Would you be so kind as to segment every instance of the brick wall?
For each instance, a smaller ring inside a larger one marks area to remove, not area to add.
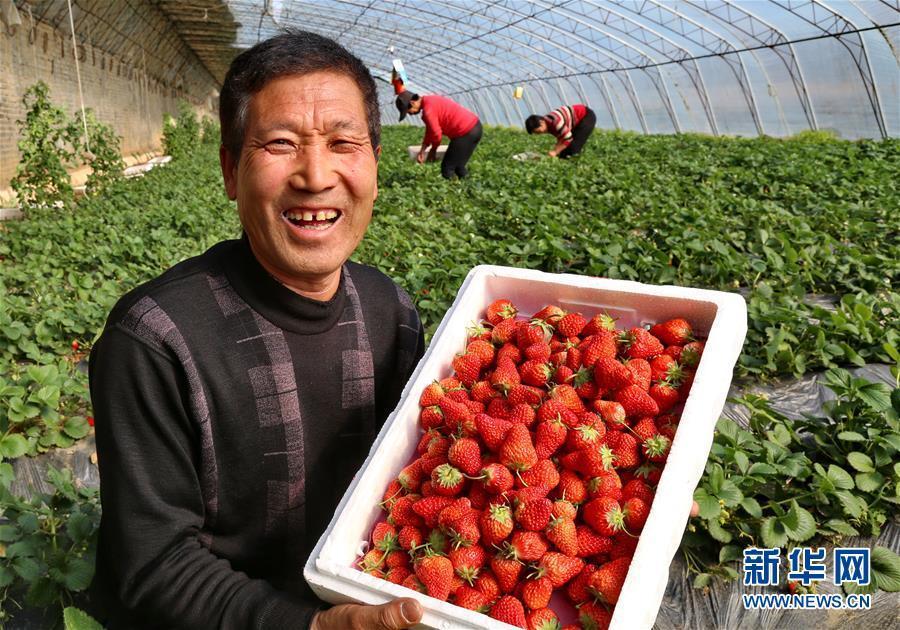
[[[90,32],[81,34],[77,26],[80,71],[85,107],[93,109],[99,119],[112,125],[121,138],[124,156],[158,150],[161,146],[163,113],[176,114],[178,100],[183,99],[193,104],[199,114],[216,115],[218,84],[194,54],[181,40],[171,23],[149,3],[135,5],[133,15],[123,17],[138,24],[129,40],[120,25],[111,22],[105,27],[111,32],[103,33],[104,23],[99,21],[90,26]],[[24,91],[39,79],[49,84],[51,100],[71,115],[80,117],[80,103],[72,39],[66,18],[64,28],[55,29],[50,24],[29,20],[29,16],[20,10],[23,25],[8,30],[0,22],[0,191],[7,189],[18,162],[18,120],[23,119],[25,114],[21,101]],[[118,51],[112,54],[101,47],[103,40],[116,43],[106,47]],[[166,44],[164,53],[159,49],[162,41]]]

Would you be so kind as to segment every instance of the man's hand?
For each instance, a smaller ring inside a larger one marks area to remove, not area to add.
[[[690,512],[690,517],[697,517],[699,514],[699,506],[697,502],[693,500]]]
[[[556,157],[558,153],[555,149],[548,151],[548,155],[551,157]]]
[[[422,165],[425,161],[426,157],[426,153],[424,150],[420,150],[416,158],[417,163]]]
[[[436,161],[437,157],[437,147],[435,146],[431,151],[428,160],[432,162]]]
[[[403,630],[416,624],[421,620],[423,613],[422,605],[416,600],[411,598],[401,598],[380,606],[370,605],[346,604],[335,606],[328,610],[319,613],[315,616],[311,625],[311,630]]]

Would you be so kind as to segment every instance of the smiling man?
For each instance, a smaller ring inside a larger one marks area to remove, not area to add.
[[[291,31],[259,44],[235,58],[222,87],[220,106],[222,132],[221,163],[226,192],[236,203],[244,233],[240,240],[222,242],[125,295],[114,308],[91,356],[91,392],[95,413],[103,511],[92,600],[97,614],[111,628],[406,628],[419,620],[423,611],[414,599],[402,599],[380,607],[346,605],[325,609],[303,582],[302,567],[423,352],[423,331],[410,297],[379,271],[347,261],[367,230],[377,193],[377,161],[381,150],[376,87],[364,64],[335,42],[310,33]]]

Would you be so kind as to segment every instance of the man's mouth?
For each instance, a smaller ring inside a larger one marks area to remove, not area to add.
[[[326,210],[286,210],[281,215],[291,224],[299,228],[318,230],[326,230],[340,218],[342,212],[335,210],[330,209]]]

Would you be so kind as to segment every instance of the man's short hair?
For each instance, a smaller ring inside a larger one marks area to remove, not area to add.
[[[531,115],[526,118],[525,123],[525,128],[529,134],[533,134],[540,124],[544,118],[538,115]]]
[[[222,143],[235,159],[239,157],[243,145],[247,111],[251,97],[271,81],[282,76],[295,75],[299,76],[322,71],[340,73],[349,77],[357,84],[362,94],[370,138],[373,148],[379,147],[381,128],[377,89],[371,74],[361,60],[333,40],[311,32],[288,28],[282,33],[259,43],[237,56],[231,64],[224,81],[219,100],[219,112]]]

